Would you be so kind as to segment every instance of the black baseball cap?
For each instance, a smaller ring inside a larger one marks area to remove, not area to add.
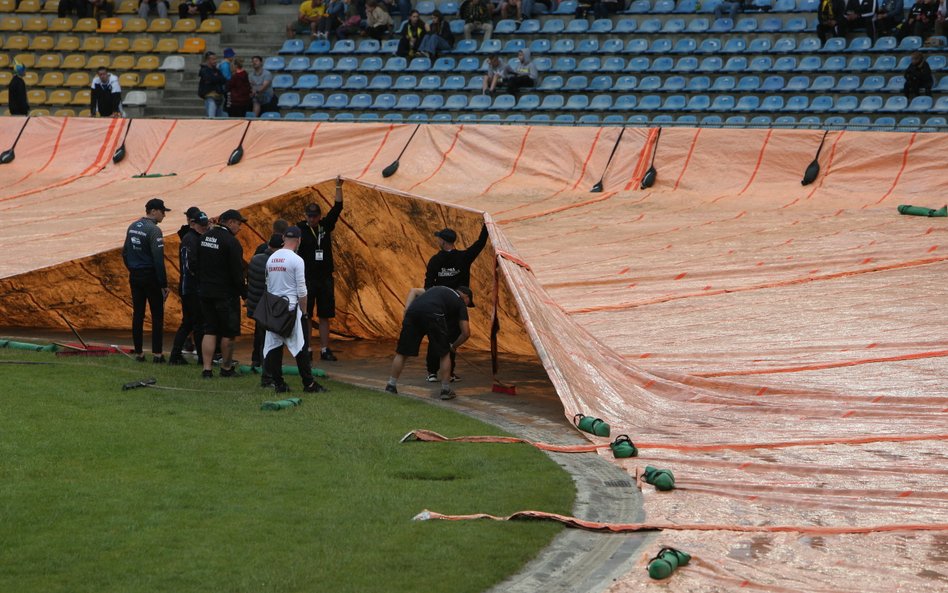
[[[435,232],[434,235],[435,236],[442,239],[447,242],[452,243],[456,242],[457,238],[457,233],[453,229],[445,228],[440,231]]]
[[[301,238],[302,235],[300,227],[294,225],[287,228],[283,235],[286,238],[290,238],[292,239],[297,238]]]
[[[166,207],[162,199],[157,198],[153,198],[146,203],[145,208],[146,213],[153,210],[162,210],[163,212],[167,212],[172,211]]]
[[[311,203],[305,207],[305,215],[321,215],[321,210],[320,206],[314,203]]]
[[[227,220],[237,220],[241,222],[247,222],[247,219],[241,215],[239,211],[233,209],[229,209],[222,213],[220,217],[220,221],[223,222]]]
[[[464,294],[468,297],[469,301],[468,308],[474,308],[475,306],[472,290],[466,286],[459,286],[456,290],[460,293]]]
[[[187,209],[185,213],[187,220],[197,220],[200,216],[202,212],[200,208],[196,206],[192,206]]]
[[[268,242],[268,247],[275,249],[279,249],[283,247],[284,243],[283,235],[278,233],[273,233]]]

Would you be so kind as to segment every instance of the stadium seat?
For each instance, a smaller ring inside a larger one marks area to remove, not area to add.
[[[134,53],[150,53],[155,51],[155,40],[151,35],[135,38],[131,43],[130,51]],[[175,53],[177,50],[177,46],[175,46]]]
[[[136,90],[128,93],[126,95],[123,99],[123,104],[127,106],[143,106],[147,104],[147,93],[144,91]]]
[[[501,41],[498,39],[492,39],[488,40],[484,40],[481,44],[475,53],[482,54],[493,54],[497,53],[501,51]]]
[[[859,88],[860,80],[858,76],[848,75],[843,75],[836,82],[833,91],[837,93],[854,92]]]
[[[185,67],[185,59],[181,56],[167,56],[162,63],[159,69],[163,71],[183,71]]]
[[[379,75],[375,75],[371,80],[367,88],[371,90],[386,90],[392,87],[392,79],[390,75],[381,74]]]
[[[948,67],[948,58],[943,54],[936,54],[932,55],[929,55],[926,59],[931,69],[935,72],[946,70],[946,67]]]
[[[141,84],[142,87],[148,89],[155,89],[164,88],[166,83],[165,75],[160,72],[147,73],[142,79]]]
[[[199,26],[195,32],[199,34],[217,34],[221,32],[222,28],[222,23],[220,19],[214,18],[207,18],[201,22]]]
[[[661,111],[679,111],[683,110],[687,103],[687,99],[682,95],[670,95],[665,99],[660,108]]]
[[[651,12],[651,4],[649,0],[633,0],[629,5],[625,12],[628,14],[647,14]]]
[[[731,38],[726,41],[724,46],[722,50],[723,53],[741,53],[746,51],[746,41],[742,38]]]
[[[845,51],[853,53],[856,52],[861,52],[859,53],[870,51],[872,46],[872,40],[868,37],[863,36],[861,37],[856,37],[851,40]]]
[[[896,58],[892,55],[883,55],[876,58],[876,59],[869,68],[870,71],[879,72],[891,71],[896,69]]]
[[[678,54],[687,54],[689,55],[694,54],[697,48],[697,43],[695,39],[690,37],[685,37],[676,41],[674,47],[671,49],[671,53]],[[697,59],[695,57],[696,62],[697,64]]]
[[[80,51],[87,53],[100,52],[104,50],[105,46],[105,40],[103,37],[93,36],[86,36],[80,47]]]
[[[279,95],[278,106],[282,109],[289,109],[296,108],[300,103],[300,97],[298,93],[292,92],[285,92]]]
[[[12,16],[4,16],[0,18],[0,32],[16,32],[21,31],[23,27],[23,23],[20,18]]]
[[[846,39],[843,37],[832,37],[827,39],[820,49],[821,53],[838,54],[846,49]]]
[[[441,114],[437,114],[431,117],[430,121],[434,123],[449,123],[453,121],[452,114],[443,113]]]
[[[784,88],[785,84],[785,80],[782,76],[776,75],[768,76],[761,82],[759,90],[762,92],[781,92]]]
[[[274,111],[267,111],[269,112],[264,112],[260,115],[260,119],[281,119],[282,117],[280,112]]]
[[[729,92],[733,91],[736,87],[736,79],[732,76],[717,76],[711,86],[710,90],[716,93]]]
[[[635,110],[642,111],[657,111],[661,106],[661,97],[657,95],[645,95],[640,97]]]
[[[347,95],[343,93],[335,93],[328,96],[323,107],[330,109],[344,109],[348,107],[349,100]]]
[[[550,52],[551,48],[551,44],[549,39],[536,39],[531,42],[529,47],[532,54],[536,55]]]
[[[283,57],[268,57],[264,59],[263,68],[271,72],[276,72],[283,71],[287,65]]]
[[[459,8],[460,2],[452,1],[441,2],[439,10],[445,16],[455,16],[459,14]]]
[[[710,56],[702,59],[697,72],[715,73],[720,72],[723,68],[723,62],[721,57],[717,56]]]
[[[661,88],[662,80],[660,76],[654,75],[650,75],[642,78],[639,82],[636,90],[639,92],[656,92]]]
[[[336,90],[341,89],[343,82],[342,76],[337,74],[328,74],[320,77],[318,88],[322,90]]]
[[[710,28],[710,23],[709,19],[702,17],[694,18],[689,20],[685,30],[686,32],[694,34],[702,34],[707,32]]]
[[[135,62],[134,56],[130,55],[117,55],[112,61],[110,68],[113,71],[127,71],[133,69]],[[124,88],[124,84],[120,86]]]
[[[770,52],[772,43],[770,39],[761,37],[756,37],[751,39],[751,40],[747,47],[747,53],[754,54],[762,53],[765,54]]]
[[[683,19],[677,18],[671,19],[665,21],[661,29],[661,33],[670,35],[684,32],[685,28],[685,23]]]
[[[109,37],[103,50],[112,53],[126,52],[130,50],[130,39],[123,37]]]
[[[565,22],[561,19],[553,18],[545,21],[540,32],[545,35],[556,35],[562,33],[565,29]]]
[[[577,94],[569,96],[564,107],[564,109],[571,111],[579,111],[586,110],[589,105],[589,98],[587,95]]]
[[[576,67],[576,59],[572,57],[558,57],[556,61],[552,68],[554,71],[561,72],[571,72],[575,71]]]
[[[896,123],[894,117],[880,117],[873,122],[874,129],[881,130],[889,130],[894,129]]]
[[[877,92],[881,91],[885,85],[885,77],[878,75],[871,75],[863,79],[858,91],[862,93]]]
[[[546,95],[538,109],[543,110],[561,110],[565,104],[565,98],[561,95],[556,94]]]
[[[637,19],[632,19],[626,18],[620,20],[614,24],[613,32],[619,34],[627,34],[635,32],[637,29]]]
[[[932,110],[934,102],[931,96],[919,96],[912,99],[906,109],[908,112],[919,113],[926,113]]]
[[[575,18],[567,22],[564,33],[570,35],[576,35],[586,33],[589,28],[589,24],[588,20]]]
[[[599,43],[598,39],[582,39],[576,48],[576,53],[581,54],[596,53],[599,49]]]
[[[62,55],[57,54],[42,54],[33,66],[38,70],[52,70],[61,66],[63,61]]]
[[[277,90],[280,90],[292,88],[294,83],[294,79],[292,75],[288,74],[278,74],[273,77],[272,82],[272,87]]]
[[[654,116],[651,120],[651,125],[656,126],[662,126],[669,125],[673,123],[674,119],[672,115],[664,114]]]
[[[465,95],[456,94],[448,97],[444,104],[444,108],[450,110],[458,110],[466,108],[468,103],[468,97]]]
[[[436,8],[435,3],[430,0],[420,0],[415,4],[415,8],[422,16],[427,16],[432,14]]]
[[[350,54],[355,52],[355,42],[350,39],[342,39],[335,42],[329,52],[331,54]]]
[[[813,30],[808,25],[806,17],[792,17],[783,24],[781,31],[792,33],[801,33],[808,30]]]
[[[347,73],[354,72],[359,69],[359,58],[349,54],[348,56],[340,57],[333,67],[333,71]],[[301,60],[308,60],[304,56]],[[294,60],[298,58],[293,58]]]
[[[414,75],[399,75],[392,88],[395,90],[415,90],[417,87],[417,77]]]
[[[564,38],[563,39],[559,39],[554,42],[551,49],[551,53],[560,54],[570,54],[575,52],[575,43],[572,39]]]
[[[838,97],[833,110],[837,112],[846,113],[855,111],[858,106],[858,101],[857,97],[850,95],[846,95]]]
[[[91,100],[91,90],[87,88],[88,89],[77,90],[73,95],[72,100],[70,104],[76,106],[89,107]]]
[[[822,65],[822,61],[819,56],[811,55],[807,55],[801,59],[797,67],[797,71],[808,72],[818,71]]]
[[[708,31],[712,33],[728,33],[732,30],[734,25],[732,20],[729,18],[721,18],[715,20],[711,25]]]
[[[718,95],[715,96],[709,109],[711,111],[725,112],[733,110],[736,104],[736,101],[734,97],[730,95]]]
[[[802,95],[795,95],[788,98],[782,108],[783,111],[794,112],[798,112],[806,110],[809,105],[809,97]],[[770,99],[775,98],[772,96],[766,98]]]
[[[652,8],[650,12],[656,14],[665,14],[672,13],[675,8],[675,0],[655,0],[654,6]]]
[[[828,56],[820,67],[820,70],[826,72],[840,72],[846,69],[846,60],[845,56],[839,55],[835,55],[831,56]]]
[[[293,88],[299,90],[312,90],[317,88],[319,83],[319,77],[314,74],[303,74],[297,79],[293,85]]]
[[[520,98],[513,109],[520,111],[531,111],[537,109],[540,104],[540,99],[538,95],[532,94],[520,96]]]
[[[776,127],[793,127],[796,123],[796,117],[788,115],[781,115],[776,118],[772,124]]]
[[[746,57],[736,56],[728,59],[724,66],[723,71],[730,73],[737,73],[746,71],[748,66]]]
[[[386,72],[401,72],[407,70],[407,60],[403,57],[395,56],[397,57],[392,57],[387,60],[382,70]]]
[[[777,95],[765,96],[758,109],[758,111],[770,113],[782,110],[784,106],[784,97]]]
[[[754,72],[765,72],[770,71],[773,67],[773,60],[768,56],[760,56],[752,59],[748,66],[747,71]]]
[[[580,60],[575,70],[577,72],[595,72],[600,70],[601,66],[600,58],[596,57],[587,57]]]
[[[638,30],[639,35],[654,35],[661,32],[662,25],[662,21],[658,19],[647,19],[640,23]]]
[[[740,19],[734,26],[732,31],[738,33],[752,33],[756,31],[758,27],[757,20],[752,17],[746,17]]]
[[[549,114],[536,114],[529,117],[528,122],[532,124],[545,124],[551,121]]]
[[[89,58],[85,66],[90,70],[96,70],[101,67],[109,68],[108,67],[110,64],[110,59],[108,55],[94,55]]]
[[[579,117],[577,122],[579,125],[598,126],[600,123],[599,116],[595,114],[585,114]]]
[[[740,112],[749,112],[757,110],[760,106],[760,98],[754,95],[749,95],[747,96],[743,96],[739,98],[735,107],[734,110]]]
[[[457,71],[462,72],[474,72],[480,70],[480,62],[477,58],[469,57],[465,57],[458,61],[457,66]],[[537,60],[533,60],[536,62]]]
[[[696,0],[679,0],[675,6],[673,12],[677,14],[685,14],[689,15],[693,13],[697,12],[697,4]]]
[[[420,106],[420,109],[426,111],[434,111],[444,107],[444,97],[439,94],[426,94],[422,99]]]
[[[589,27],[589,33],[602,34],[611,32],[613,29],[613,23],[611,19],[607,18],[597,19],[592,22]]]
[[[590,101],[587,110],[604,111],[611,109],[613,103],[613,99],[609,94],[595,95]]]
[[[876,95],[869,95],[864,97],[855,111],[869,113],[878,111],[883,107],[883,97]]]
[[[187,34],[194,33],[197,28],[197,22],[195,19],[186,18],[182,19],[178,19],[174,24],[171,30],[172,33]]]
[[[836,81],[834,77],[830,75],[819,75],[811,83],[808,90],[811,92],[815,92],[824,93],[832,90],[836,83]]]
[[[691,56],[680,58],[674,65],[673,70],[674,72],[687,73],[691,73],[697,71],[699,66],[698,58]]]
[[[903,92],[905,81],[905,76],[897,75],[889,78],[883,90],[884,93],[899,94]]]
[[[870,51],[875,52],[882,52],[886,53],[895,51],[897,47],[897,41],[895,37],[887,36],[877,38]]]
[[[773,122],[771,116],[767,115],[757,115],[752,118],[748,123],[749,126],[754,127],[762,127],[766,128],[771,126]]]
[[[305,115],[301,112],[293,111],[295,112],[289,112],[284,115],[282,119],[291,120],[301,120],[305,119]]]
[[[184,40],[179,49],[179,53],[185,53],[202,54],[206,49],[206,40],[202,37],[192,37]]]
[[[715,38],[704,38],[698,46],[696,53],[701,54],[715,54],[721,51],[721,43],[719,39]]]
[[[558,91],[562,89],[564,85],[564,80],[562,76],[556,75],[550,75],[543,78],[537,88],[540,91]]]
[[[612,90],[618,92],[629,92],[635,90],[637,86],[637,77],[633,76],[622,76],[617,78],[613,86]]]
[[[896,128],[900,131],[913,131],[917,129],[921,126],[921,121],[920,117],[916,116],[906,116],[899,120]]]
[[[675,64],[672,57],[662,56],[652,60],[648,70],[651,72],[670,72]]]
[[[696,93],[702,93],[708,91],[711,85],[710,78],[707,76],[697,76],[689,79],[686,84],[685,91]]]
[[[628,39],[622,52],[623,53],[629,53],[638,54],[646,52],[648,49],[648,42],[645,38],[636,38]]]
[[[86,72],[72,72],[66,79],[62,86],[73,88],[82,88],[89,87],[91,83],[90,75]]]
[[[700,121],[700,125],[703,127],[720,127],[723,123],[722,118],[717,115],[705,115]]]
[[[796,39],[792,37],[782,37],[773,44],[772,51],[776,54],[793,52],[796,48]]]
[[[822,44],[818,37],[814,37],[807,37],[799,41],[795,51],[798,53],[812,53],[817,52],[822,48]]]
[[[469,98],[466,109],[474,111],[481,111],[489,109],[492,101],[490,96],[484,95],[475,95]]]
[[[643,115],[630,115],[625,122],[629,125],[636,126],[648,126],[648,120],[647,116]],[[615,116],[607,116],[603,121],[604,124],[612,122],[608,121]],[[612,120],[618,123],[622,123],[621,120]]]
[[[59,71],[45,72],[37,85],[41,87],[59,87],[64,86],[65,77],[63,73]],[[0,75],[0,84],[4,87],[9,84],[12,75],[7,72],[2,72]]]
[[[684,108],[685,111],[705,111],[709,109],[712,101],[708,95],[694,95],[689,100],[687,104]]]
[[[671,93],[683,91],[686,82],[683,76],[669,76],[664,81],[660,88],[661,92]]]
[[[563,85],[563,90],[568,91],[581,91],[586,89],[589,84],[588,77],[583,75],[575,75],[569,77],[566,81],[565,85]]]
[[[827,95],[822,95],[815,97],[805,109],[806,111],[811,112],[824,113],[832,111],[834,107],[834,97]]]
[[[924,131],[937,131],[936,127],[944,129],[948,124],[945,117],[936,116],[928,118],[925,122],[925,126],[932,128]],[[945,102],[946,107],[943,111],[948,111],[948,101]],[[943,98],[938,100],[941,101]]]
[[[418,91],[432,91],[440,89],[442,84],[441,77],[436,75],[428,75],[422,77],[419,81],[417,87]]]
[[[526,47],[526,42],[522,39],[509,39],[503,46],[501,52],[507,54],[515,54],[522,50]]]
[[[282,55],[289,54],[300,54],[304,52],[305,47],[302,40],[294,39],[287,39],[277,53]]]
[[[636,107],[637,101],[635,95],[620,95],[615,101],[610,109],[612,111],[633,111]]]
[[[29,33],[35,33],[46,32],[48,25],[46,17],[36,16],[34,17],[25,17],[22,21],[21,31]],[[121,26],[121,21],[119,20],[119,26]],[[118,19],[112,19],[113,21]]]
[[[398,97],[396,104],[393,107],[393,109],[403,111],[409,111],[417,109],[420,107],[421,99],[419,95],[415,94],[403,94]]]
[[[666,54],[671,52],[673,45],[671,39],[664,39],[660,38],[653,41],[646,51],[645,53]]]

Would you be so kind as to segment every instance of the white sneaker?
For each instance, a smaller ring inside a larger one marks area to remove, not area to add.
[[[436,373],[429,373],[427,376],[427,382],[431,383],[435,383],[439,381],[438,377]]]

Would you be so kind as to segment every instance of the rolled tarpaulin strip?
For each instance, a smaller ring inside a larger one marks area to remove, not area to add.
[[[56,348],[54,345],[45,345],[39,344],[18,342],[10,340],[8,340],[4,346],[13,349],[35,351],[52,351]]]
[[[285,365],[281,367],[283,376],[298,376],[299,372],[297,366]],[[260,371],[259,366],[255,372],[250,365],[239,365],[239,373],[244,374],[259,373]],[[313,376],[323,378],[327,377],[326,373],[321,369],[313,368],[311,371]]]
[[[910,215],[932,217],[948,217],[948,206],[944,206],[940,209],[934,209],[909,205],[899,205],[897,208],[899,213],[903,215]]]
[[[673,548],[663,548],[649,563],[647,569],[650,577],[657,580],[668,578],[678,567],[687,565],[691,558],[689,554]]]
[[[276,411],[299,406],[302,402],[301,398],[289,398],[284,400],[272,401],[265,401],[261,406],[261,410]]]

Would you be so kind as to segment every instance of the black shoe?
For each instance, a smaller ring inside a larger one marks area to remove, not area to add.
[[[320,359],[324,361],[338,361],[337,357],[333,354],[331,350],[327,348],[326,350],[320,353]]]
[[[450,400],[456,398],[456,393],[451,389],[441,389],[439,396],[441,400]]]
[[[223,359],[222,354],[215,354],[213,358],[212,359],[212,363],[220,365],[222,363]]]
[[[278,393],[287,393],[291,392],[289,387],[286,383],[282,383],[282,384],[275,385],[275,392]]]
[[[326,392],[329,390],[317,382],[313,381],[310,385],[303,387],[303,391],[309,393],[319,393]]]
[[[202,378],[206,379],[210,379],[214,376],[212,370],[202,370],[202,375],[201,373]]]
[[[451,377],[450,382],[457,382],[461,381],[461,378],[457,375],[452,373]]]
[[[134,353],[132,354],[133,356],[135,361],[143,363],[146,359],[144,354],[140,353]]]
[[[155,355],[151,357],[151,361],[156,364],[164,364],[169,361],[167,361],[164,354],[155,354]]]
[[[220,368],[220,377],[234,377],[238,376],[238,372],[236,366],[232,366],[230,369]]]
[[[260,384],[261,388],[270,388],[275,386],[275,383],[270,379],[266,379],[268,380],[261,380]]]
[[[187,365],[190,363],[180,354],[171,354],[168,360],[168,365]]]
[[[385,389],[385,391],[390,393],[397,394],[398,392],[396,385],[386,384]]]

